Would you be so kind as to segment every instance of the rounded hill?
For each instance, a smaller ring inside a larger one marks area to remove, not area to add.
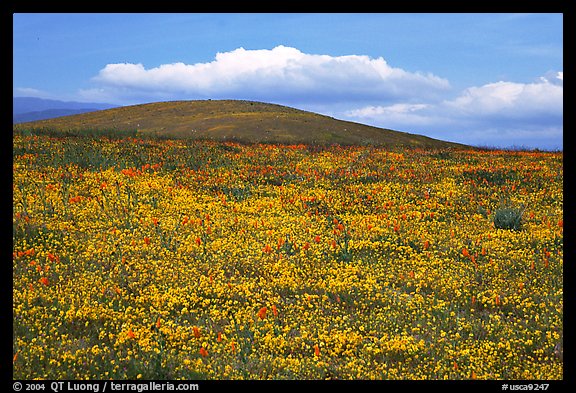
[[[353,122],[338,120],[331,117],[276,104],[239,100],[195,100],[193,101],[169,101],[127,106],[68,116],[13,125],[15,130],[32,129],[48,129],[57,131],[84,130],[137,130],[137,134],[169,138],[180,138],[225,141],[233,141],[245,143],[267,143],[329,145],[333,144],[446,148],[465,148],[469,146],[435,139],[420,135],[380,128]]]

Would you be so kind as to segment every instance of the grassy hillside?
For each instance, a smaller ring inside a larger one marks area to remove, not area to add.
[[[94,112],[14,125],[14,130],[35,129],[53,129],[62,131],[91,129],[96,130],[137,130],[139,134],[175,138],[182,138],[237,141],[248,143],[296,143],[325,145],[330,144],[426,147],[441,148],[457,147],[461,148],[466,146],[434,139],[419,135],[378,128],[357,123],[338,120],[333,118],[280,105],[248,101],[232,100],[206,100],[204,101],[182,101],[162,102],[122,107]]]

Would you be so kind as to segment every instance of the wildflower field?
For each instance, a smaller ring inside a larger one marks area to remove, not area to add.
[[[396,149],[369,147],[312,147],[300,145],[242,145],[231,143],[96,136],[68,137],[20,132],[13,135],[13,375],[14,379],[550,379],[563,379],[563,153],[556,152]]]

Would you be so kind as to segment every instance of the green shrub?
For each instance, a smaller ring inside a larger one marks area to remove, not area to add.
[[[524,208],[507,207],[496,210],[494,217],[494,222],[495,228],[502,229],[517,230],[521,230],[522,226],[522,219]]]

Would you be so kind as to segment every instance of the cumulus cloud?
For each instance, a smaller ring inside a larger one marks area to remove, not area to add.
[[[560,72],[550,71],[545,75],[539,78],[540,81],[545,83],[549,83],[557,85],[563,86],[563,73],[561,70]]]
[[[497,82],[465,89],[456,98],[430,103],[398,103],[390,105],[371,105],[343,112],[342,117],[352,120],[365,122],[379,126],[424,133],[437,138],[475,144],[496,144],[494,140],[505,146],[517,145],[532,142],[552,148],[562,147],[563,113],[563,72],[551,72],[532,83]]]
[[[13,88],[13,96],[16,97],[28,97],[43,98],[48,99],[53,97],[54,96],[49,93],[35,88],[25,87],[17,87]]]
[[[122,63],[106,65],[93,80],[103,89],[123,90],[143,94],[161,94],[192,98],[256,98],[260,100],[283,100],[289,102],[310,102],[319,100],[337,102],[369,101],[374,100],[386,102],[436,96],[450,88],[448,81],[432,74],[415,73],[391,66],[381,57],[375,59],[361,55],[336,56],[308,54],[292,47],[278,46],[272,49],[248,50],[241,48],[228,52],[217,54],[214,61],[206,63],[187,64],[181,63],[166,64],[147,69],[143,64]]]
[[[347,111],[343,114],[347,117],[365,120],[382,120],[388,123],[388,127],[408,125],[412,126],[417,125],[427,125],[433,120],[441,120],[434,116],[433,111],[429,111],[434,106],[430,104],[420,104],[399,103],[386,106],[375,106],[373,105]]]
[[[541,78],[539,82],[527,84],[508,82],[499,82],[487,84],[480,87],[472,87],[465,90],[460,96],[453,100],[444,102],[444,106],[454,115],[477,118],[495,117],[502,119],[534,119],[543,117],[560,118],[563,114],[563,85],[552,83],[547,78]]]

